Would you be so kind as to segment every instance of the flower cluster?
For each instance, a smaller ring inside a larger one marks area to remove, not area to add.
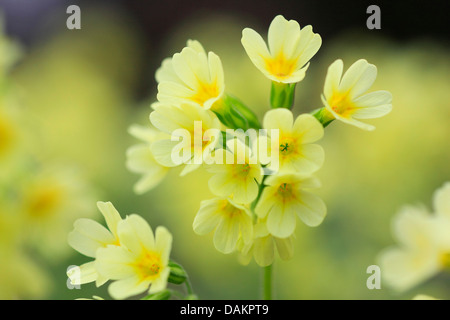
[[[407,291],[431,278],[435,275],[450,268],[450,182],[447,182],[433,194],[433,214],[430,214],[427,208],[423,206],[406,206],[394,217],[392,225],[393,233],[398,242],[398,246],[385,249],[380,255],[379,259],[383,273],[384,279],[389,286],[398,291]]]
[[[189,40],[186,47],[163,61],[156,73],[158,92],[150,114],[151,128],[132,126],[129,132],[144,142],[130,148],[127,153],[127,166],[129,170],[144,175],[135,186],[135,192],[143,193],[156,186],[170,168],[182,166],[181,176],[202,167],[211,173],[209,187],[215,198],[202,201],[193,223],[194,232],[200,235],[214,233],[213,242],[217,250],[226,254],[238,251],[242,263],[248,263],[253,257],[259,266],[271,266],[277,252],[283,260],[293,256],[293,241],[298,218],[305,224],[312,227],[320,225],[326,216],[326,204],[310,190],[320,187],[320,181],[314,176],[324,163],[324,149],[317,143],[323,136],[325,127],[335,119],[369,130],[375,128],[358,120],[383,116],[391,110],[391,94],[386,91],[365,92],[372,86],[377,74],[376,67],[362,59],[355,62],[343,75],[343,62],[338,60],[331,64],[326,75],[322,99],[323,107],[308,114],[293,115],[295,85],[304,79],[311,60],[322,45],[321,37],[308,26],[301,28],[297,22],[279,15],[270,23],[267,42],[255,31],[249,28],[243,29],[241,42],[252,63],[271,81],[270,105],[261,122],[252,110],[236,97],[227,93],[221,60],[215,53],[206,51],[198,41]]]

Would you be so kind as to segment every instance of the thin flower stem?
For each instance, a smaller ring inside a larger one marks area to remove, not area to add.
[[[273,286],[272,279],[272,268],[273,264],[270,265],[265,267],[263,267],[263,300],[272,300],[272,284]]]

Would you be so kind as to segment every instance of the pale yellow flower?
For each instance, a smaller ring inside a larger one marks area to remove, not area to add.
[[[202,201],[199,209],[193,223],[194,232],[200,235],[206,235],[214,230],[214,237],[213,239],[215,248],[219,251],[226,254],[233,252],[236,248],[239,238],[245,243],[249,243],[252,239],[253,233],[252,214],[248,208],[238,204],[227,198],[215,198],[217,199],[206,200]]]
[[[431,296],[422,294],[417,294],[419,295],[414,296],[412,300],[440,300],[436,298]]]
[[[241,242],[238,245],[238,249],[240,253],[239,258],[240,263],[247,265],[253,257],[259,266],[263,267],[271,265],[275,261],[276,252],[278,252],[279,257],[283,260],[288,260],[292,258],[294,253],[294,234],[286,238],[277,238],[270,234],[267,228],[265,219],[259,219],[254,228],[254,240],[248,244]]]
[[[268,34],[268,47],[261,36],[255,31],[249,28],[245,28],[242,33],[242,37],[241,41],[249,57],[255,66],[268,78],[275,82],[288,83],[295,83],[301,81],[305,76],[306,71],[309,65],[308,61],[316,54],[321,45],[321,36],[313,32],[311,26],[307,26],[301,29],[297,21],[293,20],[286,20],[283,16],[279,15],[274,18],[269,27]]]
[[[129,133],[144,142],[142,143],[134,145],[127,149],[126,156],[127,157],[126,164],[127,168],[132,172],[142,174],[142,178],[134,185],[134,191],[138,194],[142,194],[156,187],[165,177],[169,171],[169,167],[164,166],[157,162],[151,150],[151,146],[153,142],[158,140],[167,139],[168,135],[154,129],[140,126],[138,125],[134,125],[129,128]]]
[[[151,123],[157,128],[163,132],[170,135],[170,138],[155,141],[151,146],[151,150],[157,162],[166,167],[173,167],[183,164],[187,164],[180,175],[184,175],[200,167],[204,160],[209,158],[212,151],[222,139],[222,135],[220,130],[222,127],[220,121],[213,112],[194,105],[186,104],[180,106],[160,104],[153,105],[154,110],[150,115]]]
[[[241,204],[246,204],[252,202],[257,196],[259,187],[262,177],[262,169],[257,159],[256,153],[238,139],[231,139],[226,142],[227,149],[217,149],[214,153],[214,157],[216,162],[208,167],[208,171],[215,174],[209,180],[209,186],[211,190],[215,195],[223,197],[231,196],[234,201]]]
[[[74,221],[82,215],[94,217],[95,213],[90,204],[93,199],[94,189],[84,181],[83,176],[78,171],[65,167],[47,164],[47,166],[40,171],[33,174],[20,184],[19,191],[21,195],[20,208],[20,214],[23,222],[24,234],[26,234],[26,241],[33,247],[38,250],[43,254],[54,259],[65,256],[70,253],[70,249],[67,245],[66,239]]]
[[[381,117],[389,113],[392,109],[392,96],[390,92],[382,90],[366,93],[375,81],[377,74],[377,69],[375,65],[369,63],[363,59],[356,61],[342,76],[343,70],[343,61],[339,59],[330,65],[326,76],[322,100],[326,110],[324,117],[331,119],[337,119],[344,122],[366,130],[375,130],[374,126],[359,121],[356,119],[368,119]]]
[[[278,159],[278,161],[272,161],[267,168],[275,172],[280,171],[299,173],[307,175],[316,171],[323,165],[324,159],[324,152],[322,146],[312,143],[321,139],[324,133],[323,127],[318,120],[311,115],[307,114],[301,114],[295,120],[291,111],[283,108],[269,110],[265,115],[263,121],[263,126],[267,131],[269,141],[265,141],[262,135],[259,140],[259,148],[266,146],[270,148],[271,159]],[[278,144],[272,143],[271,139],[278,139]],[[277,138],[272,134],[276,132]]]
[[[447,182],[444,186],[435,192],[433,200],[434,214],[430,214],[426,208],[418,206],[417,207],[409,206],[404,207],[394,218],[393,223],[393,234],[398,242],[398,246],[385,249],[379,256],[380,265],[384,279],[391,287],[399,291],[406,291],[429,279],[433,276],[442,271],[450,268],[450,183]]]
[[[255,210],[258,217],[263,219],[267,217],[266,225],[269,233],[275,237],[284,238],[291,236],[294,232],[296,225],[296,218],[297,216],[307,225],[312,227],[320,225],[326,214],[326,207],[323,201],[317,196],[304,189],[317,188],[320,184],[317,178],[309,177],[305,177],[298,174],[288,173],[269,176],[264,182],[267,186],[263,191]]]
[[[179,53],[174,54],[172,58],[167,58],[163,61],[161,66],[157,71],[155,76],[158,83],[158,91],[157,98],[161,103],[178,104],[193,104],[208,109],[212,108],[215,102],[222,98],[225,89],[223,68],[220,58],[212,52],[206,53],[201,44],[197,41],[188,40],[186,47]]]
[[[120,215],[111,202],[104,202],[98,201],[97,206],[104,218],[108,228],[106,228],[96,221],[90,219],[82,218],[75,221],[74,226],[74,230],[68,234],[68,242],[70,246],[82,254],[95,259],[92,261],[81,265],[78,270],[77,268],[69,270],[68,275],[73,284],[83,284],[95,281],[97,286],[104,284],[109,279],[99,275],[95,267],[95,260],[98,249],[113,245],[118,246],[120,243],[117,230],[118,224],[122,219]]]
[[[140,216],[133,214],[118,223],[117,230],[121,246],[110,246],[98,249],[95,263],[95,267],[102,276],[115,281],[109,286],[108,290],[111,296],[115,299],[123,299],[146,292],[153,293],[160,291],[166,288],[170,270],[168,265],[172,244],[172,236],[166,228],[162,227],[157,228],[154,235],[152,230],[148,223]]]

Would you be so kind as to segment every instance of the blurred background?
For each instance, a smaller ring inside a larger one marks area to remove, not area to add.
[[[165,225],[174,236],[172,258],[188,270],[194,290],[201,299],[259,299],[260,268],[253,262],[248,266],[240,266],[235,255],[223,255],[214,249],[211,236],[198,237],[192,230],[192,222],[202,200],[213,198],[207,187],[208,174],[200,170],[183,177],[174,169],[158,187],[142,195],[135,195],[132,188],[140,177],[125,168],[125,149],[139,142],[126,132],[131,124],[149,125],[150,103],[156,100],[155,72],[163,59],[181,50],[188,39],[196,39],[220,56],[224,67],[227,92],[239,97],[261,117],[268,110],[270,82],[251,64],[240,43],[242,28],[251,27],[265,36],[270,23],[277,14],[296,20],[303,26],[310,24],[322,37],[322,47],[312,60],[306,78],[297,85],[294,114],[309,112],[321,106],[320,96],[328,66],[337,58],[343,59],[345,69],[361,57],[378,66],[378,77],[372,90],[387,90],[393,93],[393,110],[388,116],[369,122],[378,128],[372,133],[336,122],[329,126],[321,143],[326,153],[325,166],[317,173],[324,186],[317,192],[327,204],[328,215],[320,227],[310,228],[300,224],[296,231],[295,252],[293,260],[275,262],[276,297],[280,299],[410,299],[419,293],[450,299],[450,274],[441,274],[408,292],[396,293],[383,284],[379,291],[366,288],[367,267],[377,263],[377,256],[381,250],[395,243],[391,233],[391,218],[405,204],[423,204],[431,209],[432,193],[450,178],[450,89],[450,69],[447,21],[444,1],[373,2],[327,1],[173,1],[110,0],[106,1],[46,0],[0,0],[0,299],[65,299],[88,298],[95,294],[108,299],[106,286],[96,288],[94,284],[83,285],[81,290],[67,288],[66,268],[91,260],[68,247],[66,237],[77,218],[85,217],[104,222],[96,207],[96,201],[111,201],[122,215],[139,213],[153,226]],[[381,30],[368,30],[366,7],[375,3],[381,8]],[[66,8],[73,3],[81,8],[81,30],[68,30]]]

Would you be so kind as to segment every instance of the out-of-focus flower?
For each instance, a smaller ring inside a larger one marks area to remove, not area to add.
[[[312,227],[320,225],[326,214],[326,207],[323,201],[317,196],[303,189],[317,188],[320,184],[317,178],[309,177],[305,177],[298,174],[290,173],[269,176],[264,182],[267,186],[263,191],[260,200],[256,206],[255,211],[259,218],[267,218],[266,224],[268,232],[275,237],[284,238],[291,236],[294,232],[296,225],[296,215],[307,225]]]
[[[305,76],[306,71],[309,65],[308,62],[317,52],[321,45],[321,36],[313,32],[311,26],[307,26],[301,29],[297,21],[293,20],[286,20],[283,16],[279,15],[274,18],[269,27],[268,34],[268,47],[261,36],[255,31],[249,28],[245,28],[242,33],[242,37],[241,41],[249,57],[255,66],[268,78],[275,82],[288,83],[295,83],[301,81]]]
[[[375,65],[369,63],[363,59],[356,61],[342,76],[343,70],[343,61],[338,59],[329,66],[325,81],[322,99],[325,108],[322,112],[322,117],[328,121],[336,119],[355,126],[365,130],[375,130],[374,126],[359,121],[356,119],[368,119],[381,117],[389,113],[392,109],[392,96],[390,92],[382,90],[366,93],[375,81],[377,74],[377,69]]]
[[[161,66],[157,71],[155,76],[158,83],[158,91],[157,98],[161,103],[178,104],[193,104],[207,109],[214,108],[213,104],[222,98],[225,89],[223,68],[220,58],[212,52],[206,53],[202,45],[197,41],[188,40],[186,47],[179,53],[174,54],[172,58],[167,58],[163,61]]]
[[[240,251],[239,261],[245,265],[249,263],[254,256],[255,261],[258,265],[263,267],[271,265],[275,258],[275,253],[277,252],[282,260],[288,260],[293,257],[294,249],[294,234],[286,238],[278,238],[271,235],[267,228],[265,219],[260,219],[254,227],[254,240],[248,244],[241,242],[239,244],[239,253]]]
[[[259,144],[270,147],[270,155],[278,154],[278,164],[270,163],[268,168],[273,171],[294,172],[307,175],[316,171],[323,165],[324,159],[324,152],[322,146],[312,143],[322,138],[324,131],[322,125],[311,115],[307,114],[303,114],[299,116],[294,120],[292,112],[286,109],[275,109],[267,112],[264,117],[263,126],[267,131],[268,136],[270,140],[272,129],[277,131],[279,144],[274,146],[271,142],[263,141],[264,136],[261,137]]]
[[[95,259],[98,248],[105,248],[109,245],[120,245],[117,230],[118,223],[122,220],[120,215],[111,202],[102,202],[98,201],[97,206],[103,216],[108,227],[108,229],[92,219],[81,218],[75,221],[74,226],[74,230],[68,234],[68,242],[70,246],[82,254]],[[73,284],[82,284],[96,281],[97,286],[104,284],[108,279],[101,276],[95,268],[95,260],[79,266],[79,269],[69,269],[68,276]]]
[[[210,153],[222,139],[222,135],[220,131],[222,127],[220,122],[216,115],[210,111],[194,105],[186,104],[179,107],[172,105],[156,104],[153,111],[150,115],[150,119],[153,125],[161,131],[171,135],[171,139],[166,139],[158,140],[152,143],[151,150],[156,160],[161,164],[168,167],[173,167],[182,164],[187,164],[180,175],[184,175],[200,167],[204,160],[210,157]]]
[[[257,196],[259,187],[262,177],[262,170],[260,165],[257,160],[256,153],[238,139],[231,139],[226,142],[227,149],[219,149],[215,150],[214,155],[216,161],[220,160],[220,163],[214,163],[208,167],[208,171],[215,173],[209,180],[209,186],[212,192],[217,195],[223,197],[231,196],[233,200],[238,203],[245,204],[252,202]]]
[[[422,294],[417,294],[419,295],[414,296],[412,300],[440,300],[436,298],[431,296]]]
[[[252,242],[253,232],[252,214],[247,207],[238,204],[228,198],[223,199],[217,198],[218,199],[205,200],[201,202],[199,211],[198,211],[193,223],[194,232],[200,235],[206,235],[214,230],[214,245],[218,251],[227,254],[233,252],[236,248],[237,242],[241,239],[246,244]]]
[[[154,129],[136,125],[134,125],[129,128],[129,133],[144,142],[133,146],[132,146],[127,149],[126,155],[127,159],[126,164],[127,168],[132,172],[142,174],[142,178],[134,185],[134,191],[138,194],[142,194],[150,190],[159,184],[164,178],[169,171],[169,167],[164,166],[157,162],[151,150],[151,146],[154,141],[170,138],[168,135]]]
[[[170,270],[168,266],[172,243],[172,236],[166,228],[162,227],[157,228],[154,236],[152,229],[146,221],[138,215],[133,214],[118,223],[117,230],[120,242],[120,246],[110,246],[98,249],[95,263],[95,267],[104,277],[115,281],[108,288],[109,292],[114,299],[123,299],[145,292],[154,293],[162,290],[166,288]]]
[[[399,246],[387,249],[380,254],[380,265],[383,271],[382,275],[387,283],[393,288],[399,291],[406,291],[427,280],[442,270],[450,268],[450,183],[447,182],[444,186],[437,190],[434,194],[433,201],[434,213],[432,216],[425,207],[415,207],[409,206],[405,207],[394,217],[393,224],[393,233],[399,243]]]

